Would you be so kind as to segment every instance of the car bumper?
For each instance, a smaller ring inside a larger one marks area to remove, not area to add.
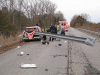
[[[40,37],[34,37],[31,39],[30,39],[27,37],[23,37],[23,40],[29,40],[40,39]]]

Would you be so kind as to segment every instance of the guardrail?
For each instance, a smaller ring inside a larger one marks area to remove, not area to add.
[[[79,28],[76,28],[76,29],[87,32],[93,34],[91,35],[96,34],[97,36],[97,38],[100,34],[99,32],[97,32],[88,30]]]
[[[57,38],[68,40],[82,43],[92,46],[93,46],[96,40],[96,38],[90,37],[90,36],[86,38],[80,37],[70,36],[66,35],[62,35],[54,34],[43,32],[35,32],[34,36],[35,35],[44,35],[52,37]]]

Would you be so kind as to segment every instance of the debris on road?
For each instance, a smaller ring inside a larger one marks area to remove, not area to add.
[[[28,53],[27,55],[29,55]]]
[[[48,44],[50,43],[45,41],[43,42],[41,43],[43,44]]]
[[[55,47],[57,47],[56,44]]]
[[[60,46],[62,46],[62,44],[57,44]]]
[[[17,56],[21,56],[25,53],[23,52],[19,53],[21,54],[17,54]]]
[[[21,54],[24,54],[24,52],[21,52]]]
[[[37,67],[36,64],[23,64],[22,62],[21,67],[22,68],[36,68]]]
[[[45,69],[45,71],[48,71],[48,69]]]
[[[64,56],[67,57],[67,55]]]
[[[56,55],[53,56],[54,58],[58,56]]]
[[[20,48],[20,46],[16,47],[19,48]]]
[[[60,56],[68,57],[66,56],[68,55],[63,55],[55,54],[57,55],[53,55],[53,58]]]

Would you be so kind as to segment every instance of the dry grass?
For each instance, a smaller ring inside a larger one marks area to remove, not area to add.
[[[93,31],[98,32],[100,33],[100,23],[98,24],[85,23],[81,26],[78,26],[78,28],[86,29],[89,30]]]
[[[15,37],[11,36],[9,38],[5,38],[4,40],[4,38],[1,34],[0,39],[0,45],[5,46],[9,46],[14,43],[16,43],[22,40],[21,38],[18,38],[18,33]]]
[[[80,28],[89,30],[93,31],[98,32],[100,33],[100,23],[98,24],[86,23],[85,22],[82,26],[78,25],[77,24],[77,28]],[[96,38],[100,40],[100,35],[98,36],[95,34],[88,33],[83,31],[85,33]]]

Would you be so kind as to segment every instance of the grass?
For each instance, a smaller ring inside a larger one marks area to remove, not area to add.
[[[93,31],[98,32],[100,33],[100,23],[96,24],[90,23],[84,23],[82,26],[78,25],[77,24],[77,28],[80,28]],[[85,32],[87,34],[94,37],[99,39],[100,41],[100,36],[99,34],[98,38],[96,34],[93,34]]]
[[[93,31],[98,32],[100,33],[100,23],[97,24],[85,23],[81,26],[77,26],[77,28],[80,28],[89,30]]]
[[[16,43],[22,41],[22,39],[20,38],[18,38],[18,33],[15,37],[11,36],[8,38],[4,38],[1,34],[0,37],[1,42],[0,40],[0,45],[5,46],[9,46],[14,43]]]

